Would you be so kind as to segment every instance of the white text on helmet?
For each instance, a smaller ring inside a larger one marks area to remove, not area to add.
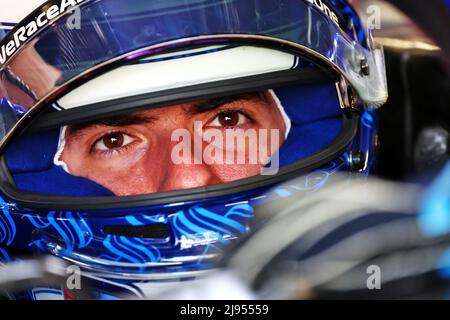
[[[62,0],[56,4],[48,6],[47,10],[34,17],[31,21],[27,20],[18,25],[23,25],[16,29],[12,35],[7,37],[6,43],[1,46],[0,51],[0,66],[3,66],[8,60],[19,48],[23,44],[29,40],[33,35],[56,19],[70,8],[74,7],[85,0]]]
[[[322,0],[305,0],[311,4],[313,4],[330,18],[335,24],[339,26],[339,20],[335,12],[332,11],[327,5],[322,2]]]

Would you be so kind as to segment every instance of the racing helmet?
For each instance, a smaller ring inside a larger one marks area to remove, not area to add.
[[[22,21],[2,40],[0,50],[0,133],[2,140],[0,148],[0,256],[4,262],[14,259],[10,252],[51,254],[81,266],[88,276],[101,282],[103,292],[116,288],[141,296],[149,284],[193,279],[210,272],[223,249],[250,229],[259,207],[290,197],[293,190],[306,195],[322,187],[336,171],[351,171],[361,175],[368,175],[374,162],[377,139],[376,109],[385,103],[387,96],[383,51],[373,43],[370,30],[365,30],[354,9],[345,0],[198,0],[130,1],[98,0],[58,0],[47,2]],[[294,183],[288,181],[301,175]]]

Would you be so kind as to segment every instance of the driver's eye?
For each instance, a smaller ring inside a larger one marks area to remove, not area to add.
[[[125,146],[133,142],[133,138],[130,136],[124,133],[120,132],[113,132],[102,137],[95,143],[93,149],[102,151],[105,150],[117,149]]]
[[[210,124],[210,126],[217,127],[222,127],[229,128],[245,124],[248,120],[247,116],[242,113],[238,111],[225,111],[220,113],[213,119],[213,120]]]

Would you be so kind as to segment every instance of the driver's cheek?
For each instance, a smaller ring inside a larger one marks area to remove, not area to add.
[[[153,156],[147,149],[132,154],[128,157],[122,157],[107,159],[96,159],[85,166],[85,172],[81,175],[103,186],[111,191],[117,196],[123,196],[143,194],[156,192],[158,188],[158,181],[159,179],[158,172],[155,168],[159,165],[157,156],[152,160],[148,158]],[[154,166],[148,166],[148,163],[153,161]]]
[[[152,145],[152,152],[149,152],[125,172],[121,178],[116,178],[111,184],[115,185],[111,190],[117,195],[149,194],[149,193],[181,190],[201,187],[229,182],[253,176],[260,174],[263,165],[256,159],[250,159],[249,154],[249,150],[245,150],[245,157],[244,164],[240,164],[236,163],[237,157],[237,153],[233,152],[235,156],[232,163],[226,163],[226,152],[222,153],[224,162],[217,163],[206,162],[204,156],[199,159],[194,158],[194,150],[191,150],[191,161],[187,163],[178,164],[173,161],[172,156],[172,148],[177,144],[167,139],[159,139],[157,144]]]
[[[246,141],[245,146],[240,146],[236,145],[231,148],[226,150],[224,157],[225,161],[225,165],[218,165],[214,166],[214,170],[219,177],[225,182],[229,182],[254,176],[259,175],[265,163],[261,163],[260,154],[268,153],[264,146],[262,148],[257,140],[252,142]]]
[[[171,156],[170,148],[167,147],[169,143],[159,143],[152,146],[151,150],[140,156],[137,161],[131,161],[126,165],[126,159],[115,160],[118,162],[111,161],[109,164],[96,165],[92,165],[90,172],[87,177],[112,191],[117,196],[122,196],[148,194],[159,192],[180,190],[194,188],[223,182],[214,173],[211,167],[203,163],[199,164],[192,163],[188,164],[176,164],[172,161]]]
[[[214,175],[223,183],[230,182],[250,177],[259,175],[263,167],[269,160],[262,156],[266,154],[268,159],[271,154],[266,143],[264,145],[259,141],[253,141],[245,140],[245,144],[243,145],[235,140],[228,141],[229,145],[226,144],[227,140],[224,141],[225,148],[215,150],[219,155],[218,159],[219,163],[216,162],[211,165],[211,169]]]
[[[124,172],[120,172],[110,173],[112,178],[102,184],[113,192],[116,196],[124,196],[146,194],[158,192],[159,180],[158,172],[146,168],[145,163],[138,163],[137,165]]]
[[[230,182],[254,176],[259,175],[263,166],[259,164],[252,164],[246,163],[248,164],[226,164],[212,165],[211,168],[214,173],[222,183]]]

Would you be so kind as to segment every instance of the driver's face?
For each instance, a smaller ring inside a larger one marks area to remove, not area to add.
[[[286,128],[279,109],[269,92],[264,92],[184,104],[139,112],[130,115],[106,119],[87,124],[67,127],[65,138],[65,146],[60,159],[64,161],[73,175],[87,178],[100,184],[119,196],[134,195],[191,188],[228,182],[260,174],[263,163],[253,164],[207,164],[203,162],[199,164],[175,164],[171,157],[173,147],[180,141],[172,141],[172,133],[179,128],[187,129],[194,138],[194,122],[201,121],[203,131],[210,129],[218,129],[223,132],[227,129],[257,129],[279,129],[279,146],[283,143]],[[277,150],[270,150],[270,136],[268,142],[258,146],[266,150],[259,150],[269,155]]]

